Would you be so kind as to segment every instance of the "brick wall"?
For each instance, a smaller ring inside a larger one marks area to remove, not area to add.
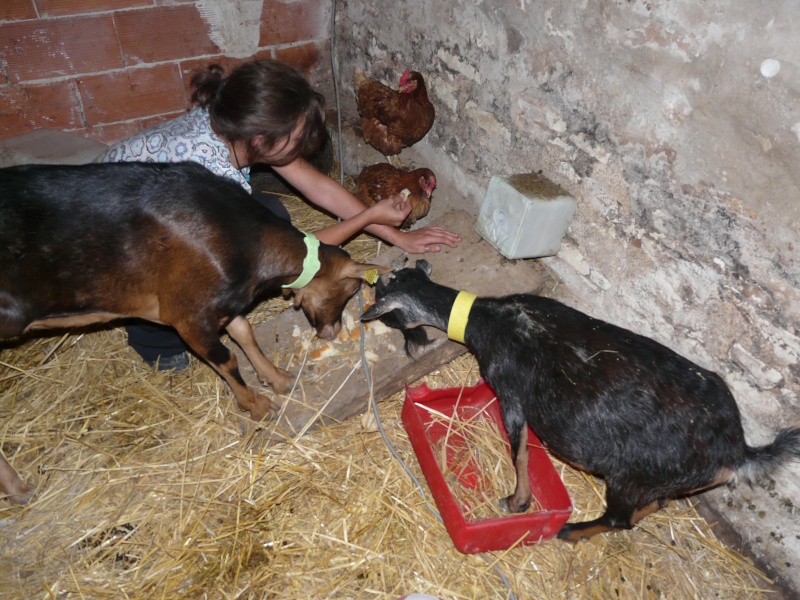
[[[228,57],[212,39],[212,26],[202,17],[194,0],[1,0],[0,5],[0,139],[44,127],[70,131],[104,142],[114,141],[140,129],[181,114],[189,105],[188,81],[194,71],[214,61],[229,69],[245,59]],[[315,72],[327,69],[330,0],[264,0],[258,32],[256,58],[277,58],[301,68],[313,81]]]

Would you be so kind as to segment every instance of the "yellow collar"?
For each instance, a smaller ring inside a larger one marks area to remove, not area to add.
[[[465,333],[470,311],[473,303],[477,297],[476,295],[465,291],[460,291],[452,307],[448,323],[447,335],[449,339],[459,342],[463,344]]]
[[[281,285],[284,288],[299,289],[305,287],[315,276],[321,267],[319,256],[320,240],[311,234],[303,231],[305,244],[307,248],[307,253],[303,263],[303,270],[296,280],[290,284]]]

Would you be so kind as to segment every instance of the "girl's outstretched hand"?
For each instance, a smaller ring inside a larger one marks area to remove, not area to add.
[[[451,247],[456,247],[461,240],[461,236],[440,226],[431,226],[409,231],[401,231],[394,244],[410,254],[420,254],[430,252],[440,252],[442,244]]]
[[[374,224],[388,225],[395,227],[399,226],[409,214],[411,210],[411,206],[407,198],[400,194],[396,194],[378,202],[366,210],[369,214],[369,223]]]

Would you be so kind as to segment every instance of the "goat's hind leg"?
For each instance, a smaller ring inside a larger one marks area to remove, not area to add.
[[[28,485],[23,482],[17,473],[0,452],[0,492],[4,492],[11,503],[16,504],[27,504],[33,492],[33,487]]]
[[[606,497],[607,507],[605,513],[599,518],[589,521],[565,524],[558,534],[557,538],[574,543],[591,538],[592,536],[606,532],[633,528],[641,519],[667,506],[669,500],[665,498],[657,499],[641,507],[631,506],[629,502],[621,500],[619,496],[611,494],[607,491]]]
[[[513,513],[521,513],[526,511],[529,507],[532,499],[532,495],[528,473],[528,463],[529,459],[528,446],[528,431],[527,424],[523,418],[512,416],[508,418],[504,413],[504,420],[509,437],[513,461],[516,474],[516,482],[514,494],[500,500],[500,508],[506,512]]]

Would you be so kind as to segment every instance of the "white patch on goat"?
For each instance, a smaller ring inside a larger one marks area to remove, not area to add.
[[[405,309],[405,304],[403,304],[395,298],[384,298],[377,302],[376,301],[375,307],[381,307],[381,314],[385,314],[397,309]],[[367,310],[371,310],[371,306],[370,308]]]
[[[428,311],[423,307],[413,303],[413,299],[409,297],[404,305],[405,317],[407,320],[411,322],[407,327],[411,328],[421,325],[431,325],[438,322],[436,316]]]
[[[532,337],[546,331],[545,325],[534,315],[525,310],[525,307],[521,305],[516,305],[517,310],[515,316],[517,323],[518,331],[524,334],[528,334]]]
[[[572,345],[570,347],[576,356],[583,362],[587,362],[589,358],[589,354],[583,347]]]

